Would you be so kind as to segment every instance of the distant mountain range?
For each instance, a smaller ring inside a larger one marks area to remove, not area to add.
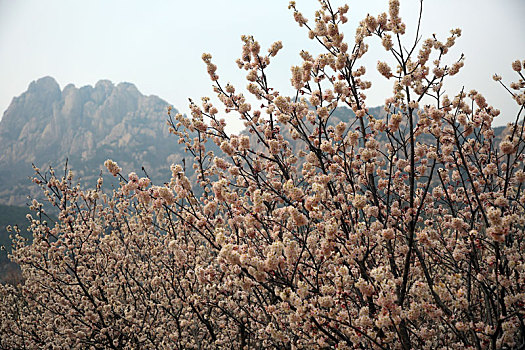
[[[45,77],[31,83],[26,92],[12,100],[0,123],[0,204],[21,205],[27,203],[27,195],[38,196],[40,190],[27,179],[33,175],[32,163],[44,170],[51,165],[58,171],[63,170],[67,158],[75,174],[75,180],[93,187],[101,171],[106,174],[103,164],[106,159],[110,158],[118,162],[126,174],[130,171],[140,172],[143,166],[154,180],[165,181],[169,178],[169,164],[181,161],[184,153],[175,136],[169,134],[166,123],[168,103],[157,96],[143,96],[133,84],[127,83],[114,84],[107,80],[100,80],[94,87],[88,86],[77,88],[72,84],[65,86],[63,91],[52,77]]]
[[[28,196],[39,198],[41,194],[39,188],[28,179],[34,175],[31,163],[44,170],[52,166],[58,171],[63,170],[66,160],[75,174],[75,180],[87,187],[94,187],[98,176],[102,173],[106,179],[115,182],[103,166],[105,159],[114,159],[123,169],[124,176],[133,170],[140,175],[143,166],[156,184],[160,184],[170,180],[170,164],[181,163],[183,158],[188,156],[174,135],[170,135],[166,124],[168,103],[157,96],[143,96],[132,83],[114,84],[107,80],[101,80],[94,86],[76,87],[70,84],[61,89],[52,77],[45,77],[31,83],[25,93],[14,98],[0,121],[0,204],[21,206],[28,202]],[[352,111],[343,107],[334,112],[331,119],[333,123],[354,117]],[[386,113],[382,107],[370,108],[371,115],[382,117]],[[283,135],[290,140],[294,149],[298,147],[287,132]],[[495,131],[499,136],[504,128],[499,126]],[[210,141],[210,149],[216,150],[216,146]]]

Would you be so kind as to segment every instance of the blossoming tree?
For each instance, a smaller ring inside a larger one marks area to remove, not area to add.
[[[445,81],[463,67],[463,57],[449,59],[447,53],[462,32],[456,28],[443,42],[434,37],[421,41],[419,28],[414,41],[406,38],[397,0],[390,0],[388,13],[366,17],[357,28],[355,39],[346,42],[340,26],[347,21],[348,5],[337,8],[323,0],[312,24],[290,3],[294,18],[325,51],[316,57],[302,50],[302,62],[291,69],[294,96],[281,95],[265,72],[283,44],[276,42],[265,53],[254,38],[245,36],[238,66],[247,72],[247,90],[261,105],[256,110],[234,86],[221,83],[210,54],[202,55],[216,94],[226,111],[243,118],[247,132],[228,136],[218,108],[207,97],[191,105],[191,116],[168,114],[170,128],[194,161],[172,166],[172,177],[168,184],[156,185],[134,173],[124,176],[116,163],[108,159],[106,166],[122,183],[111,195],[103,191],[101,179],[95,189],[85,190],[74,184],[71,172],[63,177],[38,171],[35,181],[42,186],[48,202],[60,210],[57,222],[49,222],[40,202],[32,202],[31,229],[34,238],[31,244],[16,235],[11,258],[22,267],[24,283],[0,287],[0,348],[239,348],[472,349],[524,348],[525,340],[525,258],[524,127],[525,87],[522,61],[511,64],[520,78],[508,88],[519,108],[515,121],[497,136],[491,124],[499,113],[478,92],[462,90],[449,97],[443,91]],[[370,44],[380,43],[397,65],[392,67],[380,59],[376,69],[393,84],[393,95],[386,98],[384,111],[374,116],[367,107],[365,91],[372,88],[360,63]]]

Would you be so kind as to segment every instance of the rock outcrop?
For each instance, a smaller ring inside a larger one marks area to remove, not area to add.
[[[177,143],[176,137],[170,136],[166,124],[168,103],[157,96],[143,96],[133,84],[127,83],[114,84],[107,80],[101,80],[94,87],[88,86],[78,88],[70,84],[61,89],[55,80],[49,76],[30,83],[27,91],[13,100],[0,122],[0,203],[12,205],[21,205],[27,202],[27,196],[37,196],[40,190],[27,179],[33,175],[32,163],[44,170],[52,165],[57,171],[63,169],[67,158],[77,181],[93,186],[101,171],[107,174],[103,166],[104,161],[109,158],[116,160],[126,173],[130,171],[140,172],[143,166],[154,179],[165,180],[169,178],[169,165],[183,158],[183,151]]]

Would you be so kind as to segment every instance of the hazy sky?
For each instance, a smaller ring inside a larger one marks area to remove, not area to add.
[[[317,50],[304,29],[297,26],[287,8],[288,0],[175,0],[171,1],[105,0],[78,1],[74,0],[0,0],[0,111],[5,111],[13,97],[21,94],[31,81],[47,75],[54,77],[62,88],[70,82],[77,86],[94,85],[99,79],[108,79],[116,83],[125,81],[134,83],[142,93],[158,95],[183,112],[187,112],[187,97],[198,100],[203,96],[213,94],[201,56],[203,52],[212,53],[222,83],[231,82],[239,88],[246,86],[243,73],[237,69],[235,61],[241,54],[241,34],[253,34],[265,49],[275,40],[283,40],[284,48],[274,60],[274,66],[270,71],[270,81],[279,91],[290,92],[290,65],[300,63],[298,52],[305,47],[313,53]],[[463,52],[466,56],[465,67],[448,87],[450,94],[458,92],[462,86],[482,92],[492,104],[505,113],[496,123],[501,125],[513,119],[517,110],[514,103],[503,89],[491,79],[492,74],[498,72],[507,81],[516,78],[509,66],[514,59],[525,59],[525,41],[524,0],[424,0],[422,32],[424,39],[435,33],[444,41],[451,28],[461,27],[464,33],[449,56],[449,63]],[[374,85],[368,93],[368,106],[381,105],[391,90],[391,85],[374,72],[378,59],[385,60],[386,54],[375,37],[368,41],[371,49],[364,63]],[[388,0],[350,0],[350,20],[344,31],[348,40],[352,42],[356,24],[368,13],[375,15],[388,9]],[[420,0],[401,0],[401,15],[409,28],[414,28]],[[296,0],[298,8],[313,21],[313,15],[318,3],[314,0]],[[343,1],[333,1],[339,6]]]

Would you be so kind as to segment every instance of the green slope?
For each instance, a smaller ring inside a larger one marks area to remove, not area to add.
[[[18,271],[18,267],[14,264],[9,262],[7,256],[7,252],[11,250],[11,241],[9,237],[13,232],[9,233],[5,227],[9,225],[13,226],[17,225],[20,229],[23,236],[28,237],[32,235],[27,231],[28,223],[26,216],[30,211],[29,208],[25,207],[1,205],[0,203],[0,245],[7,249],[0,251],[0,283],[13,278],[13,275],[16,275]]]

